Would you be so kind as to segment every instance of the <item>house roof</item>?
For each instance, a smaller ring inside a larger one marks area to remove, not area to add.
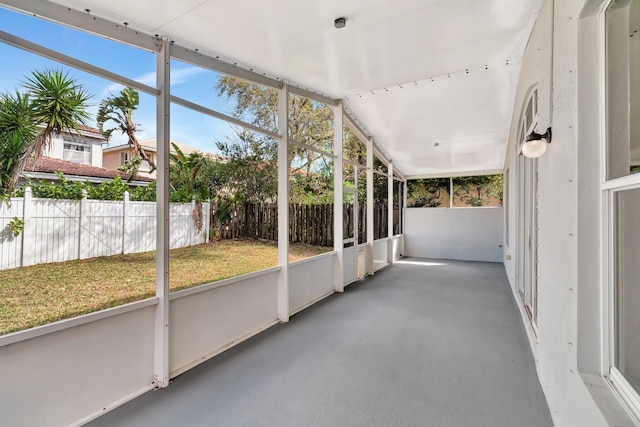
[[[78,124],[78,130],[83,138],[84,137],[101,140],[105,143],[106,139],[99,129],[86,125]],[[79,136],[72,130],[66,130],[62,132],[73,137]]]
[[[88,178],[97,178],[100,180],[105,180],[112,179],[119,176],[126,181],[131,175],[117,170],[113,170],[87,165],[77,163],[44,156],[38,159],[35,163],[31,158],[27,164],[24,175],[29,178],[45,178],[42,174],[52,174],[56,172],[61,172],[68,178],[77,177]],[[136,176],[134,181],[143,182],[151,182],[155,180],[149,178],[140,176]]]
[[[221,158],[218,155],[208,152],[202,150],[179,142],[171,141],[171,144],[174,144],[187,156],[192,153],[199,152],[206,156]],[[138,141],[145,151],[155,153],[157,152],[157,142],[155,138],[151,138]],[[128,143],[118,145],[104,148],[103,152],[109,153],[107,152],[119,151],[130,147]],[[175,153],[172,146],[171,152]]]
[[[78,129],[82,132],[86,132],[93,133],[99,135],[103,138],[105,138],[104,137],[99,130],[99,129],[89,126],[80,124],[78,124]]]

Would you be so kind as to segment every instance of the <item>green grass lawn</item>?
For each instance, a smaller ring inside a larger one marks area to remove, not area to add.
[[[155,295],[155,252],[146,252],[24,267],[0,271],[0,335],[143,299]],[[263,269],[277,265],[277,244],[273,242],[260,242],[237,240],[225,240],[170,251],[170,290],[175,291]],[[332,250],[331,248],[292,243],[290,247],[290,260],[294,261]]]

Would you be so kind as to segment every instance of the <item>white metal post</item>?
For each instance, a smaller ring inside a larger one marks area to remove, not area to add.
[[[86,189],[82,189],[82,198],[80,201],[80,205],[78,223],[78,246],[77,259],[86,259],[89,251],[89,245],[87,240],[91,236],[86,235],[87,215],[87,199],[88,193]]]
[[[393,189],[394,180],[393,179],[393,163],[389,160],[388,169],[388,234],[388,247],[387,254],[389,263],[393,263],[394,260],[393,251]]]
[[[367,211],[367,236],[368,256],[367,258],[368,274],[373,275],[375,270],[374,265],[373,244],[374,246],[374,185],[373,178],[374,180],[373,163],[373,141],[370,137],[366,142],[367,190],[367,199],[366,197],[367,205],[366,207]]]
[[[130,194],[128,191],[124,191],[123,204],[122,239],[122,249],[121,253],[123,254],[127,253],[127,234],[128,220],[127,218],[129,214],[130,204]]]
[[[155,326],[154,371],[154,382],[156,387],[166,387],[169,383],[169,155],[170,133],[170,43],[165,36],[161,41],[162,46],[157,56],[156,68],[157,72],[157,87],[159,94],[156,99],[157,169],[156,221],[156,295],[159,300],[156,311]]]
[[[400,254],[404,257],[405,249],[405,245],[406,223],[406,215],[408,195],[408,181],[405,179],[403,182],[403,195],[402,193],[403,201],[403,206],[401,214],[402,216],[401,232],[402,236],[401,245],[401,249]]]
[[[342,100],[333,108],[334,116],[334,152],[335,156],[334,161],[334,249],[336,256],[334,266],[334,290],[337,292],[344,292],[343,257],[344,223],[344,218],[343,205],[344,201],[343,166],[343,117],[344,113]]]
[[[33,210],[32,189],[28,185],[25,189],[23,199],[23,227],[22,232],[21,257],[20,266],[28,266],[36,264],[34,259],[35,251],[33,243],[35,239],[35,228],[33,222]]]
[[[279,135],[278,144],[278,157],[277,161],[278,169],[278,194],[277,198],[278,204],[278,262],[280,269],[278,284],[278,317],[281,322],[288,322],[290,310],[289,303],[289,175],[288,152],[288,86],[286,83],[279,91],[278,96],[278,131]]]
[[[453,177],[449,177],[449,184],[450,202],[450,208],[453,208],[454,201],[453,190]]]
[[[354,229],[353,227],[354,238],[353,236],[355,250],[356,254],[356,259],[357,260],[358,246],[361,243],[359,239],[360,217],[359,212],[360,206],[360,202],[358,193],[359,185],[359,172],[360,170],[358,166],[354,166],[354,181],[353,206],[354,206],[353,213],[353,221]],[[357,271],[356,276],[359,280],[359,271]],[[359,263],[356,261],[356,265]]]

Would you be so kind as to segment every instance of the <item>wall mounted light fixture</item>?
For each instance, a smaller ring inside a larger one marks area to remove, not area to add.
[[[552,132],[550,126],[544,134],[539,134],[535,132],[535,131],[526,136],[525,141],[521,146],[522,154],[527,157],[532,158],[537,158],[544,154],[547,148],[547,144],[551,142]]]

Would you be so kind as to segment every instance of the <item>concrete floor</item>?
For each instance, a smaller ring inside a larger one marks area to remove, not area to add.
[[[552,426],[549,411],[539,383],[525,332],[502,265],[491,263],[429,260],[409,258],[378,272],[375,276],[349,286],[344,294],[334,295],[293,317],[289,324],[278,325],[176,378],[168,388],[148,393],[94,421],[93,426],[457,426]]]

